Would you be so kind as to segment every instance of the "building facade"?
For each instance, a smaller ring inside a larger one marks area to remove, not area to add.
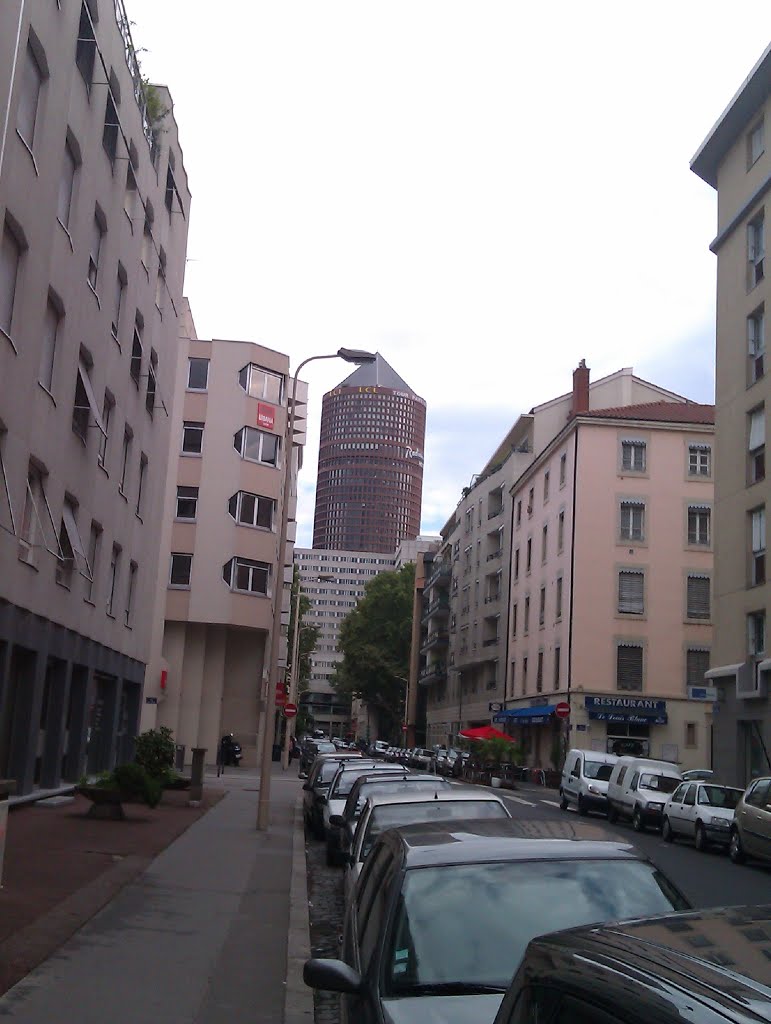
[[[369,551],[392,554],[403,539],[415,539],[420,531],[426,411],[425,401],[418,397],[378,352],[374,362],[361,365],[337,387],[323,396],[313,538],[313,548],[343,551]]]
[[[293,450],[286,451],[288,356],[250,342],[198,339],[187,302],[183,308],[180,358],[176,382],[177,399],[172,432],[172,459],[167,481],[162,552],[158,572],[158,585],[166,607],[156,644],[156,657],[147,686],[143,725],[168,725],[179,744],[208,749],[207,761],[214,762],[219,738],[230,732],[241,745],[245,766],[258,764],[259,703],[270,669],[270,637],[274,620],[287,627],[297,495],[296,483],[305,438],[307,386],[299,381]],[[288,512],[290,523],[284,572],[278,566],[285,458],[292,458],[292,482]],[[268,695],[269,743],[273,741],[274,695]],[[282,644],[281,663],[286,664],[285,639]]]
[[[765,270],[765,217],[771,185],[771,157],[766,140],[766,118],[771,119],[771,51],[768,47],[694,156],[691,169],[717,191],[718,231],[709,248],[717,255],[716,395],[715,572],[715,634],[711,675],[717,698],[714,726],[715,765],[724,781],[745,785],[755,775],[771,772],[771,707],[768,687],[771,669],[767,631],[771,592],[766,572],[766,511],[770,497],[765,455],[766,413],[771,394],[765,355],[765,303],[771,296]]]
[[[0,175],[0,517],[0,776],[15,778],[20,793],[78,779],[83,772],[108,768],[132,755],[151,640],[164,485],[167,467],[190,196],[169,93],[143,85],[123,5],[63,0],[59,3],[2,4],[0,13]],[[151,90],[156,121],[147,112]]]

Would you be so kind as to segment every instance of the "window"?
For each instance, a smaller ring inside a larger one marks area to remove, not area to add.
[[[627,691],[643,691],[643,646],[635,644],[622,644],[618,645],[616,655],[616,684],[618,690]]]
[[[87,581],[85,598],[89,601],[93,601],[93,595],[94,583],[97,573],[97,565],[101,539],[102,529],[98,522],[92,521],[90,531],[88,557],[88,561],[91,571],[91,577]]]
[[[86,84],[89,89],[92,83],[96,49],[96,44],[90,16],[85,1],[81,4],[81,10],[76,49],[76,64]]]
[[[531,487],[528,492],[528,503],[527,512],[529,517],[533,516],[534,506],[534,489],[535,488]]]
[[[688,536],[688,544],[695,546],[709,546],[711,542],[711,510],[704,506],[689,506],[687,518]]]
[[[114,406],[114,400],[109,391],[105,391],[102,409],[102,422],[104,427],[104,431],[101,436],[99,450],[97,458],[98,464],[104,468],[105,466],[109,433],[110,423]]]
[[[155,304],[162,318],[163,315],[164,301],[166,290],[166,255],[162,245],[159,252],[159,263],[156,277]]]
[[[512,607],[512,637],[516,637],[517,633],[518,615],[518,604],[514,603]]]
[[[188,358],[188,372],[187,389],[197,391],[207,391],[208,385],[209,359],[194,357]]]
[[[539,625],[544,626],[545,616],[546,594],[546,587],[541,587],[539,597]]]
[[[748,639],[748,654],[755,657],[761,656],[765,654],[765,611],[751,612],[747,617]]]
[[[524,605],[524,620],[523,625],[525,635],[529,632],[530,602],[530,597],[526,595]]]
[[[557,577],[556,584],[555,619],[559,621],[562,617],[563,591],[563,577]]]
[[[260,562],[242,558],[232,558],[223,568],[223,578],[230,588],[235,591],[265,595],[269,594],[269,584],[271,572],[271,566],[267,563]]]
[[[52,392],[53,388],[53,377],[57,338],[61,318],[59,310],[49,296],[46,308],[43,325],[40,368],[39,373],[39,381],[47,391]]]
[[[119,545],[114,544],[112,549],[109,573],[108,588],[108,599],[106,607],[107,614],[112,616],[114,604],[116,587],[118,582],[120,569],[121,549]]]
[[[239,385],[252,397],[264,399],[275,404],[280,404],[282,400],[284,379],[282,375],[271,372],[253,364],[247,364],[239,373]]]
[[[195,521],[197,514],[197,504],[199,489],[197,486],[177,486],[176,503],[176,511],[175,515],[177,519],[181,519]]]
[[[149,271],[151,264],[152,253],[154,246],[152,232],[152,221],[150,216],[146,216],[144,222],[141,255],[141,262],[149,278]]]
[[[523,656],[522,663],[522,692],[524,695],[527,691],[528,683],[527,675],[528,677],[528,658]]]
[[[189,587],[191,579],[192,559],[194,555],[186,553],[171,553],[169,585],[173,587]]]
[[[689,445],[688,456],[688,474],[692,476],[711,477],[711,449],[710,445],[696,444]]]
[[[560,510],[558,518],[558,529],[557,546],[558,552],[562,552],[564,548],[564,536],[565,514],[564,510]]]
[[[748,287],[752,288],[764,279],[764,216],[763,211],[747,224]]]
[[[559,483],[560,487],[564,486],[566,482],[566,454],[563,453],[560,457],[559,468]]]
[[[72,419],[72,431],[80,438],[83,443],[87,444],[87,433],[89,424],[90,412],[89,398],[84,377],[88,378],[88,369],[80,362],[76,379],[76,385]]]
[[[95,214],[92,225],[87,279],[92,289],[96,292],[98,277],[99,261],[104,230],[99,218]]]
[[[34,145],[36,125],[38,121],[40,94],[44,77],[40,64],[30,41],[27,45],[24,56],[21,71],[21,80],[19,100],[17,114],[17,131],[31,151]]]
[[[543,500],[545,504],[549,498],[550,482],[550,473],[547,469],[544,474],[543,485]]]
[[[703,575],[688,575],[687,580],[687,617],[693,619],[709,620],[711,614],[710,603],[710,577]]]
[[[762,117],[747,134],[747,165],[748,169],[753,165],[764,152],[764,121]]]
[[[542,529],[542,548],[541,555],[542,563],[546,562],[547,558],[548,550],[548,525],[544,525]]]
[[[164,203],[170,215],[173,211],[173,203],[174,197],[177,192],[176,184],[171,167],[170,165],[167,169],[166,185],[165,190]]]
[[[39,509],[41,502],[47,506],[41,472],[34,464],[30,463],[28,469],[28,473],[24,507],[19,538],[19,558],[31,564],[35,563],[37,545],[45,543],[42,523]]]
[[[765,337],[764,332],[764,310],[762,306],[747,318],[748,353],[749,363],[749,384],[753,383],[764,376]]]
[[[274,466],[278,466],[279,439],[277,435],[261,431],[251,427],[243,427],[234,437],[234,447],[244,459]]]
[[[704,677],[709,668],[710,654],[709,650],[704,648],[689,648],[686,653],[686,686],[696,686],[701,687],[705,685]]]
[[[543,664],[544,656],[543,651],[539,651],[537,657],[536,687],[536,692],[540,694],[543,690]]]
[[[645,507],[642,502],[632,501],[623,501],[620,507],[620,535],[622,540],[641,542],[644,538],[644,521]]]
[[[516,524],[518,528],[521,524],[522,514],[522,501],[518,499],[516,509]]]
[[[143,325],[138,318],[135,322],[132,344],[132,351],[130,363],[130,375],[138,388],[141,377],[142,361],[143,354],[142,335]]]
[[[65,228],[69,227],[75,177],[77,166],[77,161],[70,140],[66,139],[64,151],[62,168],[59,183],[57,211],[58,220]]]
[[[19,267],[21,259],[22,248],[7,222],[4,226],[0,251],[0,330],[10,337],[12,332],[13,314],[17,285]]]
[[[751,585],[765,584],[765,551],[766,541],[765,506],[752,511],[750,515],[751,555],[750,580]]]
[[[126,597],[125,620],[125,625],[130,627],[133,615],[133,609],[137,575],[138,570],[138,566],[136,562],[132,561],[130,563],[128,584]]]
[[[113,308],[111,328],[111,332],[114,339],[118,342],[119,336],[120,318],[124,295],[127,279],[125,271],[120,263],[116,276],[113,297]]]
[[[145,453],[141,453],[140,458],[137,496],[136,505],[136,515],[141,518],[142,508],[142,503],[147,475],[148,459]]]
[[[526,546],[526,572],[530,573],[531,569],[532,557],[532,538],[528,538]]]
[[[765,479],[765,411],[763,405],[749,412],[749,437],[748,442],[749,464],[749,481],[751,484]]]
[[[644,441],[631,440],[622,442],[622,468],[625,471],[638,472],[645,472],[646,468],[646,445]]]
[[[618,612],[622,614],[644,615],[644,573],[640,571],[632,571],[627,570],[618,572]]]
[[[132,228],[133,234],[133,222],[138,203],[138,193],[135,173],[130,158],[127,167],[126,179],[124,191],[124,211]]]
[[[554,674],[553,687],[555,690],[559,690],[561,679],[561,649],[558,645],[554,651]]]
[[[75,507],[69,500],[65,499],[59,533],[59,546],[60,554],[58,558],[55,575],[57,583],[69,589],[71,585],[75,566],[75,551],[82,546],[79,539],[75,517]]]
[[[249,492],[240,491],[229,499],[229,514],[240,524],[268,529],[272,529],[275,509],[275,500]]]
[[[204,428],[204,423],[200,422],[185,421],[183,429],[182,452],[188,454],[195,454],[200,455],[202,451],[202,444]]]
[[[125,496],[126,492],[126,484],[133,440],[133,432],[130,427],[126,426],[124,432],[122,452],[121,469],[119,488],[120,492]]]
[[[154,414],[157,383],[157,370],[158,358],[155,351],[151,351],[148,373],[147,389],[146,393],[145,402],[146,409],[152,419]]]
[[[514,577],[515,581],[519,579],[520,559],[520,548],[516,547],[514,555]]]
[[[103,134],[103,147],[109,158],[111,163],[114,163],[117,155],[117,149],[120,127],[116,105],[112,93],[108,88],[105,112]]]

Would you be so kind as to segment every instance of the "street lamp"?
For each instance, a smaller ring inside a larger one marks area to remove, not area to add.
[[[271,685],[274,692],[279,679],[280,627],[284,581],[289,498],[292,466],[297,383],[300,372],[310,361],[339,358],[351,363],[360,364],[375,362],[376,355],[363,350],[340,348],[335,354],[310,356],[300,363],[293,376],[291,402],[284,448],[284,483],[278,551],[278,569],[274,589],[273,618],[271,633],[270,658],[270,682],[264,695],[261,736],[263,744],[260,775],[257,820],[257,830],[267,831],[269,827],[270,811],[270,793],[272,746],[269,742],[268,725]]]

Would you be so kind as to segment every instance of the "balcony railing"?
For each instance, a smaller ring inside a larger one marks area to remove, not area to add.
[[[423,611],[421,618],[423,621],[433,615],[445,614],[449,615],[450,607],[449,601],[446,596],[442,596],[433,599]]]
[[[447,630],[435,630],[428,634],[421,645],[420,651],[426,651],[436,646],[445,645],[449,642],[449,635]]]
[[[451,574],[451,568],[449,564],[445,563],[441,563],[432,573],[425,582],[424,589],[428,589],[438,581],[445,578],[449,578]]]
[[[487,515],[488,520],[495,518],[503,513],[503,507],[500,508],[487,513],[489,514]]]
[[[499,643],[499,635],[491,638],[485,639],[483,642],[483,647],[489,647],[495,645]]]
[[[419,683],[428,683],[433,681],[446,679],[447,673],[446,664],[438,662],[425,667],[419,674]]]
[[[503,552],[501,548],[500,548],[492,552],[487,555],[486,559],[488,562],[502,557]]]
[[[484,602],[486,604],[492,603],[500,601],[501,597],[501,592],[497,593],[491,594],[485,597]]]

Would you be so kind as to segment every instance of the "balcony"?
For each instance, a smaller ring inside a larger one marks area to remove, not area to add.
[[[489,521],[503,514],[503,505],[500,508],[489,511],[487,517]]]
[[[489,562],[498,559],[502,557],[503,552],[502,548],[498,548],[498,549],[490,553],[486,557],[486,561]]]
[[[500,601],[502,596],[500,592],[496,592],[488,595],[484,598],[484,603],[487,604],[494,603]]]
[[[495,645],[499,643],[500,637],[496,635],[496,636],[488,638],[483,641],[483,647],[490,647]]]
[[[451,572],[451,567],[448,563],[442,562],[433,571],[424,584],[424,590],[428,589],[441,580],[450,578]]]
[[[442,662],[437,662],[425,667],[419,674],[418,680],[420,684],[427,685],[436,681],[444,681],[447,677],[447,670],[446,665]]]
[[[449,635],[447,630],[441,629],[434,630],[427,635],[420,648],[421,652],[427,651],[435,647],[446,646],[449,641]]]

